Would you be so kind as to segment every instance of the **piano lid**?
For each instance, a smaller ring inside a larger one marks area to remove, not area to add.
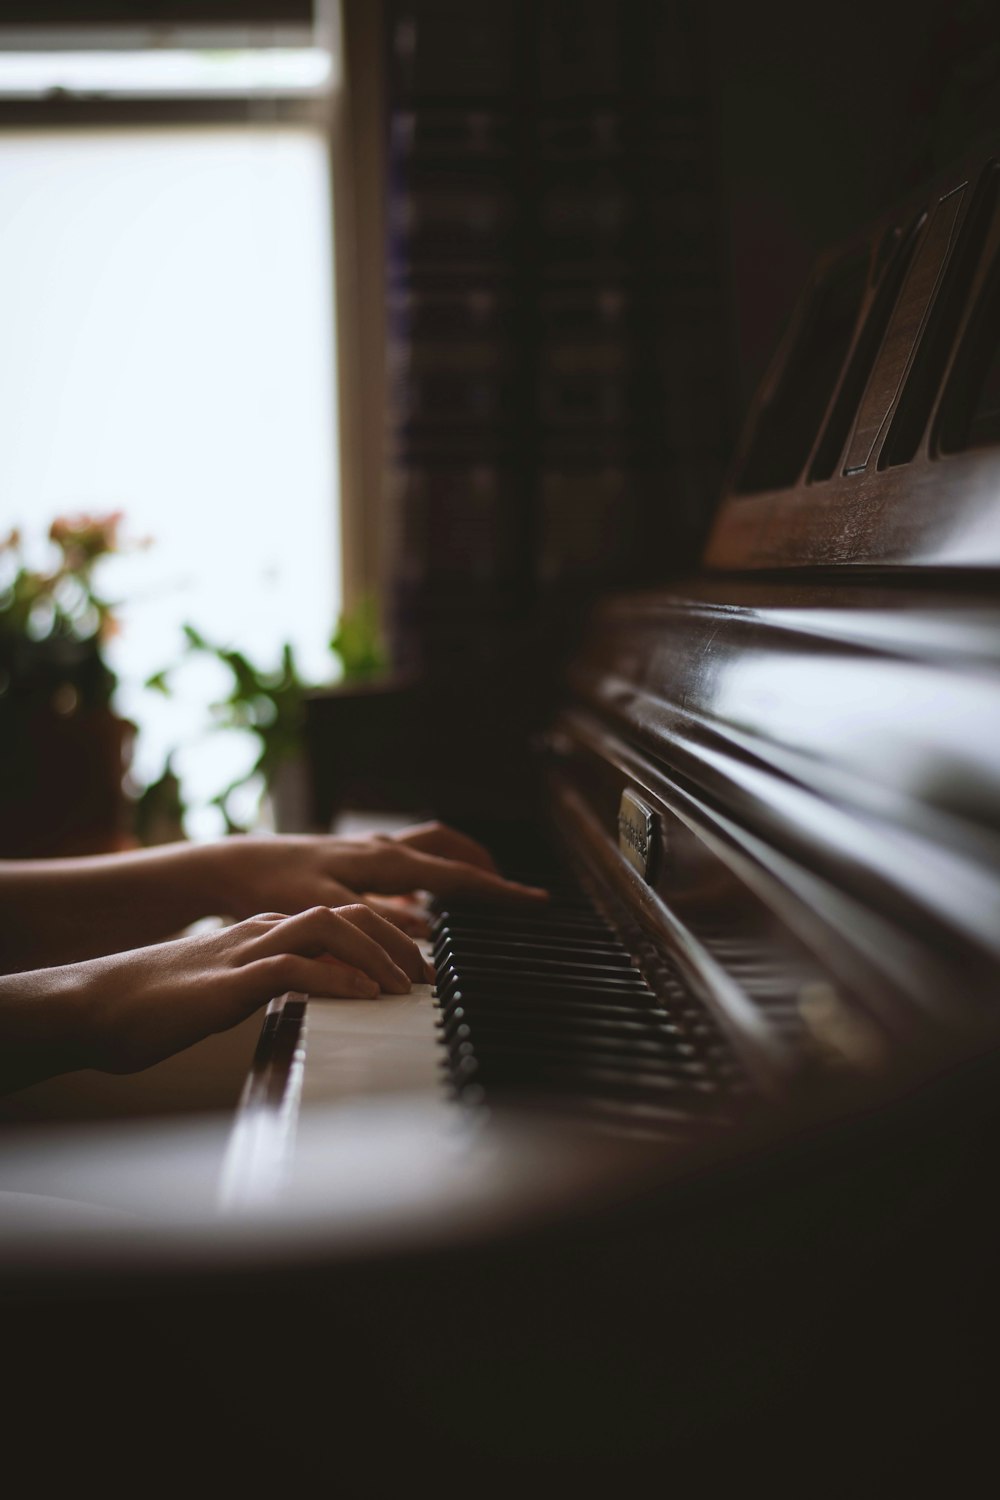
[[[732,570],[798,567],[940,566],[974,569],[1000,564],[1000,146],[979,150],[887,214],[866,232],[820,259],[747,419],[706,553],[708,568]]]

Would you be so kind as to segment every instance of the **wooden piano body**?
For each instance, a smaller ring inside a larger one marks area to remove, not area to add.
[[[47,1325],[78,1351],[56,1380],[67,1395],[94,1347],[125,1363],[154,1341],[156,1416],[128,1381],[111,1380],[121,1441],[174,1471],[179,1425],[211,1436],[211,1475],[381,1493],[394,1481],[439,1472],[442,1484],[637,1485],[650,1467],[686,1494],[766,1481],[784,1491],[907,1494],[939,1472],[955,1493],[988,1452],[994,1381],[984,1361],[997,1336],[993,1202],[1000,1145],[1000,234],[999,153],[981,151],[820,265],[752,412],[699,576],[656,593],[611,600],[596,611],[543,745],[540,799],[558,856],[627,953],[646,1002],[712,1075],[711,1106],[685,1085],[663,1110],[600,1108],[606,1027],[583,1086],[546,1095],[544,1069],[511,1067],[525,1028],[476,1004],[459,914],[457,985],[468,993],[461,1048],[433,1030],[445,1007],[425,996],[398,1009],[405,1054],[426,1046],[403,1088],[365,1099],[348,1082],[358,1038],[337,1048],[338,1013],[293,996],[273,1005],[230,1160],[226,1214],[177,1213],[143,1240],[100,1236],[53,1288],[41,1262],[8,1255],[24,1345]],[[496,939],[498,973],[509,976],[519,932]]]

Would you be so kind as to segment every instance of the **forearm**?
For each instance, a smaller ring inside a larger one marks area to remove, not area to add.
[[[88,994],[76,965],[0,977],[0,1094],[22,1088],[59,1074],[94,1065],[91,1044],[92,1017]]]
[[[214,899],[211,846],[181,843],[148,850],[68,859],[0,862],[0,973],[62,964],[154,943],[177,933],[192,922],[219,909]]]

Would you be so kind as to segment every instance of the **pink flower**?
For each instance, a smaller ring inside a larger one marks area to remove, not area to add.
[[[118,550],[119,542],[118,533],[124,514],[121,510],[98,516],[86,514],[58,517],[52,522],[49,533],[50,540],[62,550],[68,563],[75,567],[83,565],[101,556]]]

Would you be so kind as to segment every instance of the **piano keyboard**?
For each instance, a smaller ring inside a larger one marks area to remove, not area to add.
[[[726,1117],[728,1103],[742,1090],[742,1073],[728,1045],[662,955],[657,955],[655,989],[640,968],[636,956],[578,887],[562,885],[544,910],[525,912],[450,904],[439,912],[432,939],[440,1033],[447,1059],[447,1075],[453,1096],[464,1106],[537,1105],[631,1130],[657,1131]],[[545,884],[544,873],[516,877]]]
[[[436,985],[415,985],[409,995],[354,1001],[287,995],[273,1001],[239,1111],[227,1162],[225,1202],[250,1202],[270,1197],[288,1175],[300,1119],[325,1115],[349,1121],[365,1103],[406,1104],[446,1133],[457,1123],[503,1114],[544,1113],[550,1120],[579,1122],[613,1136],[680,1140],[728,1124],[750,1086],[742,1064],[705,1006],[692,994],[668,956],[630,929],[624,937],[570,876],[534,851],[532,869],[505,859],[502,866],[517,879],[546,886],[554,896],[544,908],[527,910],[450,903],[438,906],[429,952],[437,970]]]

